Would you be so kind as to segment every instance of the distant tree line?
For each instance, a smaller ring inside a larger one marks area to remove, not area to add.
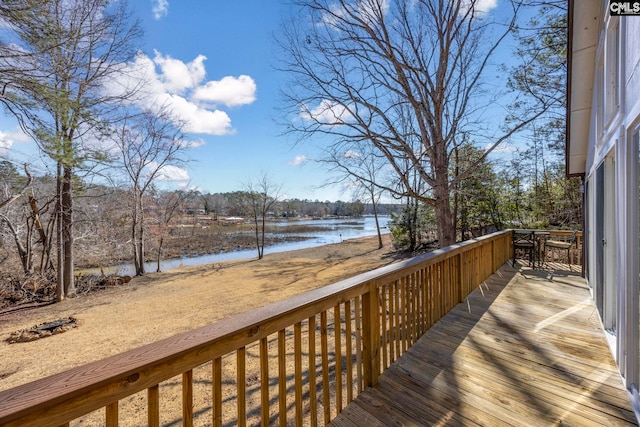
[[[211,224],[213,220],[239,216],[246,221],[256,223],[255,232],[264,232],[263,221],[301,218],[356,217],[372,214],[372,206],[359,200],[345,201],[329,201],[290,199],[280,199],[270,192],[252,191],[248,189],[224,193],[208,193],[180,190],[163,191],[152,185],[141,194],[135,192],[134,186],[96,184],[74,175],[75,190],[74,223],[75,247],[84,263],[103,265],[100,260],[113,260],[117,263],[132,262],[138,275],[145,274],[144,263],[152,258],[159,262],[163,256],[162,250],[173,229],[182,226],[194,227]],[[0,211],[0,260],[19,259],[24,275],[38,274],[48,275],[55,271],[55,241],[53,229],[56,223],[56,178],[52,176],[32,176],[9,161],[0,161],[0,185],[4,196]],[[382,215],[400,212],[401,206],[394,204],[382,204],[377,208]],[[134,246],[132,229],[144,229]],[[257,240],[260,257],[264,248],[264,233]]]
[[[337,201],[288,198],[290,199],[279,200],[268,212],[269,216],[283,218],[315,217],[322,218],[333,216],[340,217],[373,215],[373,206],[360,200],[346,201],[337,200]],[[188,208],[191,212],[197,209],[204,213],[225,216],[246,216],[246,210],[242,202],[245,192],[241,191],[222,193],[204,193],[190,201],[192,205]],[[379,204],[380,215],[389,215],[400,210],[399,203]]]

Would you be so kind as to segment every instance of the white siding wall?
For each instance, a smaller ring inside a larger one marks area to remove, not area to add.
[[[627,17],[613,18],[605,17],[600,26],[596,54],[593,92],[592,115],[589,127],[589,153],[585,176],[589,182],[588,230],[590,235],[588,258],[589,283],[593,290],[595,299],[604,297],[602,318],[604,327],[617,325],[612,350],[628,387],[635,390],[634,396],[636,408],[640,408],[640,398],[637,392],[640,381],[640,304],[638,300],[640,292],[639,266],[640,258],[640,204],[638,200],[640,169],[638,158],[638,141],[633,138],[634,132],[640,125],[640,17]],[[607,61],[618,60],[619,84],[619,104],[616,111],[612,113],[608,70],[615,69]],[[604,251],[604,274],[598,275],[596,259],[596,247],[602,243],[595,240],[595,228],[604,223],[604,237],[607,242]],[[614,194],[607,194],[604,221],[596,219],[595,196],[598,191],[610,192]],[[613,178],[613,186],[607,185],[603,188],[596,188],[595,172],[604,161],[605,175]],[[620,33],[618,52],[612,52],[614,32],[610,30],[618,26]],[[602,284],[595,283],[599,277],[605,277]],[[615,242],[615,248],[607,247],[610,242]],[[616,299],[616,304],[611,304],[612,294]],[[603,295],[597,295],[600,288]]]

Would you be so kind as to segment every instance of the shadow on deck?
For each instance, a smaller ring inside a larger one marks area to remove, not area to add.
[[[563,264],[546,264],[545,269],[533,270],[521,265],[512,268],[509,262],[437,323],[412,347],[380,376],[378,384],[362,393],[333,420],[332,426],[459,425],[567,425],[590,426],[638,425],[630,401],[608,347],[586,282]]]

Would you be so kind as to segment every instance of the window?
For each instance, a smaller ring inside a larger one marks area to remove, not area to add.
[[[619,97],[619,50],[620,42],[619,19],[615,18],[611,18],[607,29],[605,49],[604,79],[605,101],[604,110],[605,108],[605,125],[609,125],[618,111],[620,102]]]

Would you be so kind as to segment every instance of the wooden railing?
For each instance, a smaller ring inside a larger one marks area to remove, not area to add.
[[[424,332],[509,259],[511,255],[511,232],[505,231],[468,241],[372,271],[292,298],[124,353],[20,386],[0,393],[0,426],[61,426],[81,418],[86,423],[116,426],[120,418],[130,425],[194,424],[216,425],[276,424],[314,425],[327,423],[366,387],[376,383],[380,374],[412,345]]]

